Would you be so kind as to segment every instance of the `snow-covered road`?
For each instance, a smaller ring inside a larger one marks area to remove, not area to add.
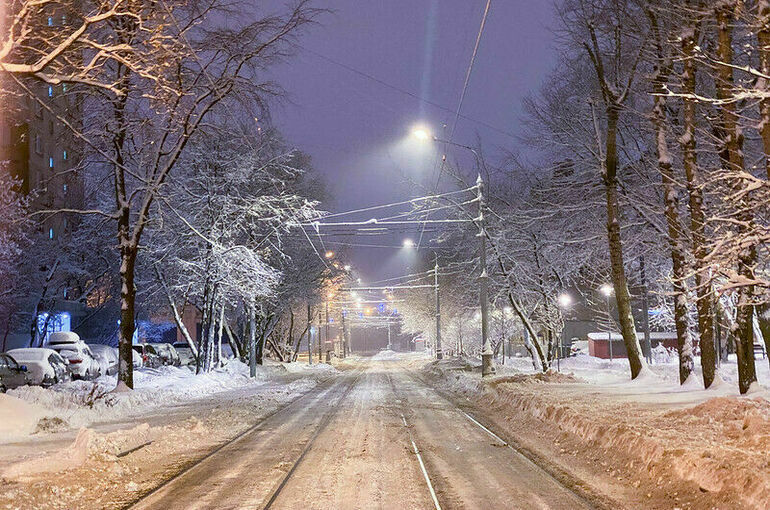
[[[547,473],[484,429],[455,405],[413,375],[402,361],[360,359],[346,363],[348,370],[333,380],[322,384],[267,419],[235,441],[222,448],[145,497],[133,508],[150,509],[183,508],[318,508],[558,508],[573,509],[593,507]]]

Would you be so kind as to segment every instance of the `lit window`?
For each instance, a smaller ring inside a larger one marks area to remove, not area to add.
[[[53,86],[49,85],[48,88],[48,97],[53,97]]]
[[[63,192],[66,194],[68,190],[68,186],[67,183],[64,183],[63,186]]]
[[[65,160],[65,162],[68,158],[67,150],[64,150],[62,154],[63,160]]]
[[[53,227],[52,227],[50,228],[49,229],[49,239],[53,240],[55,236],[55,232]]]
[[[65,14],[64,13],[61,17],[61,21],[62,25],[66,25],[67,21],[67,19]]]
[[[47,19],[47,22],[48,26],[53,26],[54,24],[54,18],[51,16],[50,15]]]
[[[62,92],[65,93],[66,93],[67,89],[67,84],[65,83],[63,84],[62,85]]]
[[[52,169],[54,168],[54,159],[53,157],[49,157],[49,168]]]

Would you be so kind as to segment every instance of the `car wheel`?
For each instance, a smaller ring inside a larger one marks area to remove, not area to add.
[[[6,393],[6,387],[2,384],[0,382],[0,393]]]

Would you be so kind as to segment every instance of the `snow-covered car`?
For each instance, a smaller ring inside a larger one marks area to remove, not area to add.
[[[99,376],[101,372],[100,364],[95,358],[88,345],[83,342],[76,333],[68,332],[55,332],[50,335],[48,347],[56,351],[64,358],[68,361],[68,368],[73,378],[90,380]]]
[[[46,348],[19,348],[7,351],[18,363],[26,366],[29,383],[33,385],[48,386],[59,383],[70,381],[72,378],[67,366],[67,361],[59,355],[56,351]]]
[[[134,369],[143,367],[143,360],[141,354],[136,351],[137,350],[132,349],[132,357],[133,365]]]
[[[196,364],[196,359],[194,355],[192,350],[187,342],[177,342],[173,344],[173,346],[179,355],[181,366],[190,366]]]
[[[152,344],[134,344],[132,347],[134,351],[138,353],[141,357],[143,367],[148,368],[157,368],[163,365],[163,361]]]
[[[101,375],[114,375],[118,373],[119,359],[117,349],[107,345],[101,344],[87,344],[100,366]]]
[[[181,366],[181,362],[180,357],[178,353],[171,343],[156,343],[152,345],[161,359],[163,365],[170,366]]]
[[[13,389],[21,386],[28,385],[29,381],[27,374],[27,367],[18,363],[11,355],[5,353],[0,355],[0,392],[4,392],[9,389]]]

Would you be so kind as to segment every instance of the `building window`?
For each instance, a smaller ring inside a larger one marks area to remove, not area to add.
[[[54,92],[53,86],[49,85],[48,88],[48,97],[53,97],[53,90]]]
[[[50,15],[47,19],[47,22],[48,26],[53,26],[54,24],[54,18],[51,16]]]
[[[36,153],[38,154],[42,154],[42,143],[39,134],[35,134],[34,139],[34,148]]]
[[[53,227],[52,226],[49,230],[48,235],[49,235],[49,239],[53,240],[55,237],[55,232]]]
[[[49,121],[49,134],[52,135],[54,134],[54,125],[53,121]]]
[[[52,169],[54,168],[54,159],[53,157],[49,157],[49,168]]]
[[[66,14],[63,14],[61,17],[61,23],[62,25],[66,25],[67,23],[67,19]]]
[[[69,184],[65,183],[63,185],[63,192],[66,194],[68,190],[68,185]]]
[[[65,162],[68,159],[68,155],[67,150],[63,150],[62,157]]]
[[[65,93],[67,92],[67,85],[68,84],[64,83],[62,85],[62,92]]]

